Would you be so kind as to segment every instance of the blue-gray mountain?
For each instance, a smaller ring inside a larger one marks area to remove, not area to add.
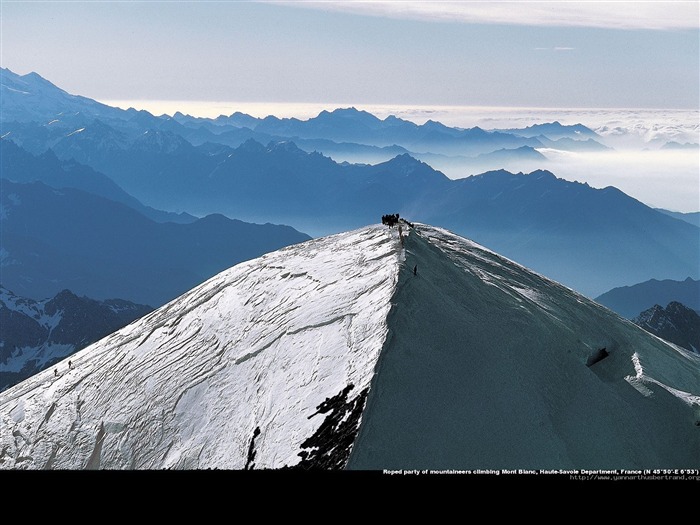
[[[675,150],[696,150],[700,149],[700,145],[696,143],[692,143],[688,142],[684,143],[679,143],[675,141],[670,141],[663,145],[660,149]]]
[[[589,128],[581,124],[569,125],[563,125],[556,120],[555,122],[531,125],[525,128],[518,129],[516,128],[499,130],[506,133],[511,133],[525,137],[533,137],[544,136],[551,140],[558,140],[564,138],[589,140],[602,139],[599,135]]]
[[[406,154],[373,166],[339,164],[318,153],[306,153],[290,142],[263,145],[251,140],[236,148],[195,147],[170,132],[152,131],[114,158],[109,175],[137,198],[155,208],[189,212],[195,215],[220,213],[248,221],[290,224],[315,236],[375,223],[386,212],[397,212],[412,219],[439,224],[470,237],[592,297],[621,283],[633,283],[655,278],[699,278],[700,229],[649,208],[614,188],[595,189],[586,185],[560,180],[548,171],[536,171],[527,175],[496,171],[455,181]]]
[[[62,160],[75,159],[105,174],[145,205],[173,212],[187,212],[197,216],[218,213],[248,221],[290,224],[313,235],[337,232],[377,222],[382,214],[398,212],[408,218],[452,228],[592,297],[617,285],[657,278],[700,278],[700,229],[656,212],[612,187],[599,190],[555,178],[550,172],[536,170],[527,175],[496,171],[455,181],[404,153],[374,166],[340,164],[317,152],[308,153],[296,147],[293,141],[359,141],[364,147],[395,148],[464,158],[500,150],[538,153],[531,148],[544,145],[537,137],[544,136],[551,142],[576,139],[582,144],[600,137],[584,126],[540,125],[510,133],[453,128],[431,121],[421,126],[391,116],[381,120],[368,113],[351,108],[322,113],[306,121],[268,117],[260,120],[240,113],[215,119],[200,119],[181,115],[156,117],[144,111],[124,111],[72,97],[36,75],[20,77],[5,69],[1,75],[24,84],[25,92],[41,91],[43,104],[21,112],[29,96],[3,88],[4,99],[11,100],[12,122],[3,116],[3,135],[35,153],[42,153],[50,146]]]
[[[271,116],[261,119],[237,112],[228,117],[222,115],[215,119],[197,118],[177,113],[171,118],[166,116],[156,117],[147,112],[130,109],[125,111],[107,106],[86,98],[70,95],[35,73],[20,76],[7,69],[0,69],[4,101],[7,110],[2,114],[3,134],[10,132],[14,140],[35,143],[43,139],[45,147],[50,146],[66,128],[74,133],[98,119],[113,128],[124,137],[132,138],[150,129],[169,131],[180,135],[196,146],[210,141],[235,146],[251,138],[264,143],[286,139],[305,140],[323,139],[330,148],[333,142],[350,143],[357,146],[402,147],[418,154],[430,152],[434,154],[472,156],[502,149],[516,149],[523,146],[542,147],[541,136],[548,142],[547,146],[563,137],[583,142],[601,138],[596,133],[583,125],[563,126],[557,122],[520,130],[488,131],[477,127],[469,129],[455,128],[433,121],[420,125],[392,116],[382,120],[367,112],[351,108],[323,111],[316,117],[304,120]],[[19,123],[35,122],[39,124],[31,131]]]
[[[117,185],[113,180],[89,167],[72,160],[59,160],[51,149],[36,157],[10,140],[0,139],[0,171],[2,178],[17,182],[41,182],[54,188],[72,188],[95,194],[126,205],[138,211],[153,220],[160,222],[170,222],[187,223],[195,221],[197,217],[184,213],[164,212],[144,205]]]
[[[122,172],[109,174],[144,202],[159,209],[184,210],[197,215],[219,212],[248,221],[290,224],[315,236],[375,223],[386,212],[396,212],[411,219],[442,225],[467,236],[592,297],[621,283],[633,283],[655,278],[700,278],[700,229],[654,210],[614,188],[595,189],[583,184],[565,181],[544,170],[521,175],[499,170],[455,181],[404,153],[380,165],[341,165],[320,154],[303,152],[291,142],[263,144],[250,140],[239,147],[208,157],[206,168],[199,171],[154,171],[147,177],[134,162],[129,181]],[[174,147],[168,157],[173,170],[186,165],[199,149],[184,145],[182,157]]]
[[[616,287],[595,298],[597,302],[611,309],[626,318],[633,319],[641,312],[657,305],[666,305],[672,302],[678,302],[700,313],[700,281],[689,277],[683,280],[666,279],[662,280],[653,279],[629,286]]]
[[[220,131],[228,126],[237,127],[241,125],[258,133],[274,137],[285,137],[293,139],[322,139],[343,143],[354,143],[382,147],[398,145],[413,151],[428,151],[444,154],[466,154],[473,155],[505,148],[517,148],[522,146],[541,147],[541,143],[535,138],[524,137],[509,133],[487,131],[477,127],[467,129],[453,128],[431,120],[421,125],[392,116],[382,120],[370,113],[352,108],[345,108],[332,111],[322,111],[318,116],[304,121],[294,118],[280,118],[269,116],[263,119],[241,119],[239,115],[231,119],[217,119],[216,124],[219,129],[209,126],[210,131]],[[190,117],[175,116],[175,120],[186,126],[201,125],[201,120]]]
[[[189,224],[157,223],[124,204],[71,188],[54,189],[39,182],[21,184],[2,179],[1,199],[3,227],[0,232],[2,284],[19,295],[39,299],[51,296],[67,288],[77,294],[99,299],[119,297],[136,302],[159,306],[231,265],[282,247],[309,239],[307,235],[287,226],[251,224],[212,214]]]
[[[657,304],[641,313],[633,319],[633,322],[653,334],[664,339],[696,353],[700,353],[700,315],[695,311],[678,302],[672,301],[664,308]]]
[[[692,212],[688,213],[676,212],[671,211],[662,209],[656,209],[670,216],[687,222],[696,226],[700,227],[700,212]]]
[[[100,301],[78,296],[65,289],[52,298],[39,301],[17,296],[0,285],[0,378],[0,392],[5,389],[51,366],[81,349],[150,312],[152,307],[118,299]]]

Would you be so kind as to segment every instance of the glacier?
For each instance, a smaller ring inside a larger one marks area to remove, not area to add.
[[[126,327],[80,351],[58,365],[0,393],[0,469],[344,469],[587,468],[696,468],[700,463],[700,357],[652,335],[599,304],[480,245],[440,228],[403,222],[401,230],[375,225],[290,246],[228,269]]]

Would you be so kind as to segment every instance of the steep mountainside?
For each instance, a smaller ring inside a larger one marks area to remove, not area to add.
[[[659,339],[594,302],[495,253],[443,229],[400,224],[404,234],[378,225],[298,244],[230,268],[145,317],[72,356],[72,369],[59,362],[57,376],[47,370],[0,394],[0,467],[11,469],[251,469],[288,467],[334,469],[601,468],[694,468],[700,461],[700,357]]]
[[[188,224],[157,223],[125,205],[92,194],[69,188],[53,189],[41,183],[18,184],[3,179],[1,199],[2,228],[0,232],[0,261],[3,285],[19,295],[36,299],[52,296],[64,289],[96,299],[121,298],[143,304],[159,306],[235,263],[250,259],[287,245],[306,240],[310,237],[290,227],[267,224],[252,224],[230,219],[220,215],[211,215]]]
[[[41,182],[56,189],[65,188],[73,188],[97,195],[126,205],[136,210],[156,222],[169,222],[188,223],[196,221],[196,217],[185,213],[169,213],[148,207],[126,192],[108,177],[92,169],[73,160],[59,160],[51,149],[39,156],[33,155],[9,140],[0,139],[0,173],[2,178],[21,183],[32,182]]]

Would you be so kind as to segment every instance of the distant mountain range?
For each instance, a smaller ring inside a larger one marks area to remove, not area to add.
[[[357,147],[356,154],[363,147],[400,147],[417,155],[428,153],[452,156],[474,156],[503,149],[512,150],[527,146],[532,148],[549,147],[564,149],[586,148],[603,138],[584,125],[564,126],[556,122],[520,129],[487,131],[477,127],[468,129],[449,127],[431,120],[421,125],[392,116],[382,119],[353,107],[324,111],[307,120],[271,116],[258,118],[238,112],[214,119],[193,117],[178,112],[171,118],[166,116],[156,117],[145,111],[121,110],[81,97],[70,95],[35,73],[21,76],[3,68],[0,72],[3,86],[4,105],[9,109],[3,112],[3,134],[10,132],[14,140],[33,142],[41,135],[49,146],[58,136],[58,130],[74,133],[98,120],[112,128],[124,138],[132,138],[149,129],[168,131],[179,135],[195,146],[208,142],[216,142],[235,147],[250,139],[266,144],[271,141],[293,140],[305,149],[304,140],[324,140],[323,144],[317,143],[315,149],[326,154],[341,147]],[[35,121],[40,126],[32,130],[19,124]]]
[[[317,237],[374,223],[385,213],[398,213],[412,220],[441,225],[490,247],[591,297],[617,286],[657,278],[700,278],[700,228],[653,210],[614,188],[599,189],[560,179],[550,172],[537,169],[527,173],[494,170],[454,181],[407,152],[421,151],[423,157],[446,162],[473,162],[480,158],[506,165],[510,160],[546,163],[537,149],[564,141],[568,146],[585,147],[601,137],[582,125],[543,124],[519,130],[496,131],[451,128],[430,120],[421,126],[392,116],[382,119],[353,108],[325,111],[309,120],[252,117],[239,113],[210,120],[181,115],[156,117],[145,111],[120,110],[71,96],[36,75],[19,76],[2,69],[3,91],[13,109],[1,121],[3,136],[27,151],[13,153],[18,162],[28,162],[26,152],[41,156],[36,163],[50,165],[57,172],[87,171],[76,164],[83,164],[109,177],[130,199],[96,175],[68,185],[116,199],[156,221],[188,222],[205,215],[220,214],[250,222],[288,224]],[[395,155],[386,161],[370,165],[335,161],[319,151],[308,152],[314,147],[344,149],[351,153],[356,146],[377,155]],[[34,173],[22,175],[13,160],[4,170],[23,182],[38,179]],[[19,91],[43,93],[42,103],[20,111],[31,98]],[[169,216],[149,211],[143,207],[169,211]],[[101,298],[100,292],[76,291]],[[45,151],[50,147],[58,160]]]
[[[3,178],[1,200],[3,225],[0,235],[3,286],[22,296],[41,299],[67,288],[77,294],[99,299],[118,297],[139,303],[159,306],[224,269],[244,260],[256,257],[275,249],[309,239],[307,235],[287,226],[249,224],[219,215],[211,215],[187,224],[157,223],[130,207],[94,194],[70,188],[54,189],[40,182],[18,184]]]
[[[544,136],[553,141],[558,141],[559,139],[588,140],[592,140],[601,139],[602,137],[589,128],[581,124],[569,125],[563,125],[557,121],[549,123],[536,124],[523,128],[500,129],[500,132],[509,133],[524,137],[535,137]]]
[[[118,299],[99,301],[77,296],[67,290],[63,290],[53,298],[40,301],[17,296],[5,288],[0,286],[0,379],[0,392],[45,369],[68,356],[150,312],[153,308]]]
[[[661,212],[666,214],[670,216],[684,221],[694,225],[700,227],[700,212],[683,213],[679,212],[675,212],[662,209],[657,210]]]
[[[197,217],[184,213],[178,213],[164,212],[144,205],[134,197],[127,193],[110,178],[85,165],[80,164],[72,159],[62,161],[58,159],[52,149],[38,156],[34,156],[8,139],[0,139],[0,173],[3,178],[16,182],[42,182],[54,188],[73,188],[97,195],[126,205],[157,222],[170,222],[187,223],[196,221]]]
[[[158,168],[148,173],[146,166],[161,153],[143,154],[139,163],[114,162],[107,173],[138,198],[156,208],[182,210],[198,215],[218,212],[248,221],[290,224],[313,235],[323,235],[377,222],[383,213],[398,212],[412,220],[441,225],[465,235],[592,297],[622,282],[638,282],[659,276],[673,278],[700,277],[700,229],[651,209],[614,188],[594,189],[587,185],[564,181],[545,171],[536,171],[527,175],[496,171],[455,181],[405,153],[377,165],[341,165],[320,154],[303,152],[292,142],[261,144],[251,140],[236,148],[206,157],[195,147],[172,148],[168,158],[172,170]],[[207,160],[201,163],[191,161],[197,156]]]
[[[597,302],[615,311],[627,319],[633,319],[642,312],[656,305],[666,305],[672,302],[678,302],[700,313],[700,281],[689,277],[682,281],[669,279],[661,280],[652,279],[644,282],[629,286],[617,287],[595,298]]]
[[[655,335],[689,350],[700,354],[700,314],[678,302],[669,302],[666,309],[657,304],[633,319],[636,324]]]
[[[684,143],[679,143],[674,141],[670,141],[663,145],[660,149],[673,150],[698,150],[700,147],[700,145],[696,143],[692,143],[688,142]]]
[[[232,119],[216,119],[217,129],[209,125],[209,131],[222,131],[221,127],[231,123],[235,127],[244,127],[269,137],[282,137],[290,139],[324,139],[341,143],[354,143],[380,147],[401,146],[412,151],[428,151],[441,154],[474,155],[505,148],[517,148],[522,146],[541,147],[542,145],[537,139],[495,131],[487,131],[477,127],[468,129],[452,128],[431,120],[421,125],[392,116],[382,120],[370,113],[352,108],[344,108],[331,111],[323,111],[316,117],[305,120],[269,116],[263,119],[248,118],[243,120],[239,114]],[[177,115],[173,118],[179,123],[186,126],[199,125],[203,120]]]

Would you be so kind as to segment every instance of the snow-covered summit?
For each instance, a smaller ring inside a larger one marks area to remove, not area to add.
[[[72,356],[72,368],[59,363],[57,378],[52,369],[33,377],[0,396],[0,468],[112,469],[207,468],[237,469],[291,466],[300,462],[300,451],[314,455],[314,447],[304,444],[320,430],[325,416],[318,407],[325,401],[341,395],[344,406],[362,405],[387,332],[386,321],[398,275],[399,244],[385,228],[374,227],[299,244],[232,267],[131,325]],[[343,463],[347,456],[348,448],[335,452]]]
[[[402,224],[403,243],[396,228],[372,226],[295,245],[230,268],[138,321],[72,356],[72,362],[33,377],[0,395],[0,468],[225,469],[300,467],[366,469],[399,468],[696,468],[700,461],[700,358],[653,336],[601,306],[481,246],[439,228]]]

